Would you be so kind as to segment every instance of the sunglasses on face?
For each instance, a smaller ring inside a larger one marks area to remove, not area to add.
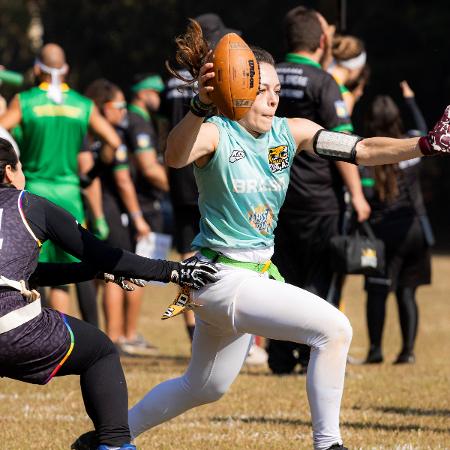
[[[124,101],[111,101],[105,103],[105,106],[120,110],[122,109],[126,109],[127,105],[128,104]]]

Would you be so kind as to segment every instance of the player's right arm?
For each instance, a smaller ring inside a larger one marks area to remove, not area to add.
[[[218,145],[219,139],[219,130],[213,123],[203,123],[205,117],[199,117],[190,111],[172,130],[168,137],[165,158],[168,166],[176,168],[181,168],[195,161],[199,167],[204,166],[211,158]],[[198,93],[200,101],[204,104],[212,105],[212,101],[209,97],[209,93],[213,90],[213,86],[206,86],[205,83],[209,80],[214,77],[214,72],[211,72],[213,65],[212,63],[206,63],[200,70],[198,81]]]
[[[19,97],[20,96],[16,95],[11,102],[7,110],[4,115],[0,117],[0,126],[8,130],[10,130],[16,126],[19,125],[22,119],[22,115],[20,105]]]
[[[101,155],[102,159],[105,163],[111,163],[113,160],[115,151],[122,143],[120,138],[112,126],[100,113],[97,107],[93,105],[89,120],[89,127],[106,145],[103,146]]]

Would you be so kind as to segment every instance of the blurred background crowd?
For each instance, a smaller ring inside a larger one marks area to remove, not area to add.
[[[197,192],[191,168],[169,170],[164,163],[164,146],[169,131],[188,110],[193,90],[165,71],[165,61],[174,59],[174,37],[182,32],[189,16],[198,20],[212,48],[226,32],[237,32],[249,43],[268,49],[277,60],[282,87],[279,115],[311,118],[326,128],[368,136],[404,137],[426,134],[428,124],[433,124],[450,98],[450,82],[449,41],[441,38],[447,22],[444,1],[434,1],[433,8],[422,2],[305,1],[301,4],[314,10],[298,9],[298,2],[286,1],[280,5],[268,0],[223,5],[202,1],[117,0],[99,3],[86,0],[59,2],[53,0],[3,1],[0,22],[0,121],[2,137],[8,130],[18,144],[29,190],[64,206],[100,238],[131,251],[152,232],[172,236],[174,248],[183,259],[191,254],[190,242],[198,230]],[[377,236],[386,243],[388,268],[385,274],[366,279],[368,331],[371,345],[365,363],[380,363],[383,359],[381,344],[387,294],[396,292],[403,342],[396,363],[413,363],[418,321],[415,288],[431,282],[430,250],[447,251],[450,245],[448,213],[443,211],[450,193],[449,163],[446,159],[432,158],[422,163],[386,166],[376,170],[360,169],[358,182],[363,193],[359,201],[350,201],[345,193],[354,194],[344,172],[327,162],[298,160],[285,210],[280,215],[280,228],[275,259],[287,281],[313,291],[343,309],[339,296],[345,278],[328,267],[328,236],[347,231],[342,223],[345,216],[352,222],[369,220]],[[111,282],[102,288],[106,332],[125,355],[140,356],[156,355],[158,344],[146,341],[139,332],[139,317],[143,288],[127,293]],[[248,356],[248,364],[268,362],[273,373],[290,373],[300,364],[301,370],[307,370],[308,350],[288,343],[269,342],[268,354],[256,344]],[[76,285],[81,314],[85,320],[98,325],[97,288],[93,281]],[[67,286],[56,286],[47,293],[47,303],[65,312],[70,307]],[[43,250],[40,260],[65,261],[66,256],[55,247]],[[320,280],[309,278],[302,265],[311,266],[317,260],[316,272],[324,276]],[[190,339],[196,323],[192,314],[184,316]],[[296,266],[295,242],[305,251],[304,261]],[[313,201],[319,189],[326,196]],[[294,238],[299,228],[310,231]],[[301,77],[295,81],[289,76],[294,73]]]

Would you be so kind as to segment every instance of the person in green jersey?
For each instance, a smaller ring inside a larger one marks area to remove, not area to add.
[[[89,165],[92,157],[89,153],[79,154],[83,139],[90,128],[108,145],[104,155],[105,160],[112,159],[113,151],[121,145],[121,141],[115,131],[101,115],[91,101],[70,88],[64,81],[69,69],[63,49],[58,45],[50,43],[43,47],[34,68],[35,74],[41,84],[15,96],[4,116],[0,117],[0,125],[9,130],[20,125],[21,137],[21,158],[27,181],[27,189],[31,192],[46,198],[70,212],[81,225],[85,221],[79,183],[78,171]],[[86,317],[91,322],[96,322],[95,290],[89,284],[79,285],[79,300]],[[74,258],[49,241],[44,246],[40,255],[40,262],[74,262]],[[65,289],[51,289],[49,302],[54,308],[67,313],[69,308],[69,296]]]
[[[280,208],[284,200],[295,155],[303,151],[314,152],[321,157],[368,165],[392,163],[436,152],[450,152],[450,105],[432,132],[422,138],[396,139],[381,137],[362,139],[358,136],[328,131],[308,119],[276,117],[275,113],[279,102],[280,84],[272,57],[262,49],[253,50],[261,72],[258,94],[247,114],[237,123],[219,114],[204,121],[214,105],[209,95],[214,88],[208,83],[214,76],[213,63],[208,63],[209,49],[202,37],[200,26],[193,20],[185,35],[177,38],[178,52],[176,61],[185,61],[194,79],[198,81],[198,95],[193,98],[190,111],[169,134],[165,160],[169,166],[180,167],[195,162],[194,169],[199,190],[200,232],[193,242],[202,259],[215,261],[219,269],[217,282],[191,294],[196,318],[191,362],[184,375],[158,385],[129,411],[130,430],[133,437],[194,407],[218,400],[227,390],[238,374],[244,362],[253,334],[275,339],[303,343],[312,347],[306,383],[312,421],[314,446],[315,450],[344,449],[339,428],[339,416],[347,355],[352,335],[351,325],[344,314],[320,297],[283,281],[270,259],[273,253],[274,233]],[[189,300],[181,296],[179,302]]]

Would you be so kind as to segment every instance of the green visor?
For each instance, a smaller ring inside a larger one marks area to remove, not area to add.
[[[132,86],[131,90],[135,93],[145,89],[150,89],[155,91],[159,93],[163,91],[164,89],[164,83],[162,79],[159,75],[152,75],[146,78],[145,78]]]

